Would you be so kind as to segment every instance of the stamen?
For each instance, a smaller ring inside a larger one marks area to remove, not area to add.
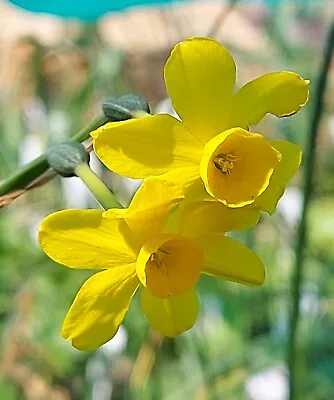
[[[213,161],[216,168],[225,173],[229,176],[231,176],[231,170],[232,170],[234,166],[234,162],[239,161],[240,157],[235,156],[231,153],[226,153],[228,154],[220,154],[215,157]]]
[[[166,255],[170,255],[170,253],[165,249],[159,248],[158,252],[160,252]]]
[[[158,253],[170,254],[167,251],[159,249],[160,250],[158,250],[150,255],[149,261],[154,263],[167,275],[168,275],[168,271],[164,261],[163,256]]]

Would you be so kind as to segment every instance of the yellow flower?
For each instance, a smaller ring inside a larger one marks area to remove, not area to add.
[[[167,184],[161,179],[148,178],[136,194],[127,210],[111,209],[105,212],[98,210],[65,210],[50,215],[42,222],[39,233],[39,241],[46,254],[55,261],[72,268],[103,269],[86,281],[79,291],[64,321],[62,333],[65,338],[72,341],[73,346],[82,350],[93,350],[113,337],[123,320],[137,289],[141,286],[141,302],[143,311],[152,326],[166,336],[171,337],[191,328],[196,320],[198,312],[198,304],[195,287],[201,273],[208,274],[244,284],[255,286],[263,283],[265,273],[263,264],[256,254],[238,242],[221,234],[206,232],[206,228],[200,225],[191,225],[191,212],[180,221],[175,204],[179,201],[178,194],[179,188]],[[235,223],[232,217],[223,221],[219,231],[227,230]],[[238,219],[240,210],[234,210]]]
[[[174,49],[165,66],[165,82],[174,107],[182,122],[168,115],[155,115],[121,122],[109,123],[91,133],[94,143],[95,152],[108,168],[120,174],[134,178],[144,178],[150,176],[165,175],[165,179],[180,183],[186,188],[190,185],[201,185],[212,198],[231,208],[243,207],[250,204],[272,213],[288,181],[295,173],[300,163],[301,152],[298,146],[283,140],[268,142],[261,135],[247,132],[249,125],[257,124],[268,112],[279,117],[294,115],[308,100],[308,82],[293,72],[276,72],[264,75],[250,82],[234,93],[236,70],[233,58],[223,46],[213,40],[204,38],[192,38],[179,43]]]

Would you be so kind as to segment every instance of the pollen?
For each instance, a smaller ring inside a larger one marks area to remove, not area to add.
[[[222,172],[227,174],[225,175],[231,176],[232,170],[234,166],[234,163],[240,159],[241,158],[235,156],[231,153],[224,154],[222,153],[223,154],[218,154],[214,159],[213,161],[216,168],[220,170]]]

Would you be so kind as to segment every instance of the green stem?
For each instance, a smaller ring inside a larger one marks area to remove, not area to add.
[[[22,167],[18,171],[14,173],[5,180],[0,183],[0,196],[7,194],[12,191],[19,189],[22,189],[26,187],[37,178],[46,171],[49,167],[46,153],[44,153],[38,157]],[[81,142],[88,139],[90,132],[96,129],[100,126],[107,122],[107,120],[104,115],[100,115],[93,120],[86,126],[70,138],[69,140],[75,142]]]
[[[334,22],[332,22],[323,59],[322,65],[314,98],[315,104],[314,112],[311,120],[307,151],[305,159],[304,192],[304,199],[301,220],[298,230],[295,259],[294,274],[292,280],[292,306],[290,318],[290,331],[288,341],[288,366],[290,379],[289,384],[289,400],[296,400],[300,398],[298,395],[298,362],[297,339],[297,332],[300,313],[300,301],[302,278],[302,269],[304,261],[308,238],[308,227],[307,218],[312,192],[312,186],[315,161],[316,140],[319,129],[319,125],[323,110],[324,97],[332,55],[334,48]]]
[[[117,201],[112,193],[98,177],[91,169],[86,163],[82,163],[75,168],[75,174],[85,183],[88,188],[104,209],[109,210],[107,209],[114,208],[123,208],[123,206]]]
[[[106,117],[102,114],[101,114],[93,120],[86,126],[83,128],[69,139],[70,141],[77,142],[82,142],[88,139],[89,137],[90,132],[91,132],[96,129],[103,125],[108,121]]]

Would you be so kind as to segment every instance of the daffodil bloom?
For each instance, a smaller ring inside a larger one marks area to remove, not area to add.
[[[135,293],[141,287],[140,291],[142,308],[151,325],[167,337],[172,337],[192,327],[196,320],[198,312],[198,303],[195,287],[201,273],[207,274],[252,286],[262,285],[265,273],[263,264],[256,254],[240,243],[220,233],[209,233],[204,226],[191,224],[191,213],[180,219],[175,208],[179,189],[174,193],[174,187],[159,179],[148,178],[136,194],[128,209],[111,209],[105,212],[98,210],[65,210],[50,215],[42,222],[39,233],[39,241],[46,254],[55,261],[72,268],[85,268],[102,270],[88,279],[80,289],[64,321],[62,333],[65,338],[72,341],[73,346],[82,350],[94,350],[114,336],[123,320]],[[235,212],[236,218],[229,214],[229,218],[223,219],[220,229],[225,231],[245,220],[238,217],[243,210],[238,208]]]
[[[184,41],[175,46],[165,66],[165,78],[166,86],[174,107],[181,119],[180,121],[168,115],[155,115],[114,123],[108,123],[91,133],[96,154],[108,168],[122,175],[133,178],[145,178],[149,176],[165,175],[165,179],[181,183],[186,190],[193,185],[199,185],[214,199],[231,208],[236,208],[250,205],[272,213],[288,181],[295,173],[299,165],[301,152],[298,146],[283,140],[269,142],[262,136],[248,131],[249,126],[256,124],[268,113],[281,117],[293,115],[308,101],[308,82],[293,72],[276,72],[267,74],[250,82],[234,93],[236,70],[234,60],[227,50],[216,41],[205,38],[192,38]]]

